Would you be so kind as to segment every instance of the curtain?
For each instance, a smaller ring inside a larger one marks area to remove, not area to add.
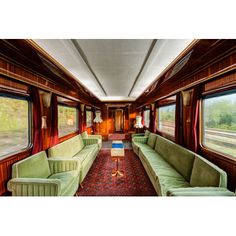
[[[38,153],[39,152],[43,150],[42,129],[41,130],[42,122],[41,110],[40,101],[40,97],[38,89],[34,87],[32,87],[31,90],[31,97],[33,105],[33,130],[34,128],[33,137],[33,143],[32,154]]]
[[[157,129],[157,106],[156,102],[154,108],[154,112],[153,123],[154,121],[153,128],[153,132],[156,133]]]
[[[50,142],[49,146],[51,147],[59,143],[58,132],[58,107],[57,96],[56,94],[52,94],[51,103],[51,131]]]
[[[183,145],[183,109],[181,92],[179,92],[176,96],[176,104],[175,117],[176,121],[175,132],[175,142],[180,145]]]
[[[83,129],[83,118],[82,113],[81,106],[79,103],[78,110],[78,119],[79,125],[78,123],[79,133],[82,133]]]
[[[201,94],[201,89],[200,85],[198,86],[196,86],[193,90],[191,106],[191,116],[190,140],[190,149],[195,152],[199,151],[198,150],[199,132],[199,110]]]

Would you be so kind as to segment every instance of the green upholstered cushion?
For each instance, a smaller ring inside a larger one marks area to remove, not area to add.
[[[167,159],[168,155],[169,157],[170,146],[168,140],[164,138],[159,135],[157,135],[156,141],[155,148],[154,148],[156,152],[160,154],[164,159]]]
[[[147,144],[152,148],[154,148],[157,136],[156,134],[152,133],[150,133],[148,137],[148,139]]]
[[[68,157],[68,158],[72,157],[77,153],[84,147],[84,143],[82,138],[81,135],[78,135],[65,141],[52,147],[48,149],[48,156],[51,157]]]
[[[227,189],[226,188],[212,187],[191,187],[187,188],[181,188],[169,189],[167,193],[167,196],[235,196],[235,194]]]
[[[60,195],[71,195],[69,194],[65,194],[65,192],[69,192],[70,188],[73,187],[74,187],[74,182],[75,180],[79,181],[79,172],[76,170],[72,170],[74,171],[69,171],[56,173],[49,176],[49,179],[55,179],[60,180],[61,184],[61,190]],[[77,186],[78,188],[78,184],[77,182]],[[74,191],[73,189],[72,193]]]
[[[49,165],[45,151],[43,151],[38,153],[20,161],[12,165],[12,178],[46,178],[51,174],[50,170]]]
[[[148,130],[146,130],[144,134],[144,136],[148,136],[147,137],[149,136],[151,132]]]
[[[158,153],[160,153],[165,160],[170,164],[188,181],[190,181],[191,174],[193,166],[195,155],[190,151],[166,139],[159,136],[157,136],[157,139],[155,149]]]
[[[193,187],[227,187],[227,176],[226,172],[225,172],[212,163],[208,161],[200,156],[196,155],[194,161],[193,168],[190,181],[190,185]]]
[[[97,154],[99,148],[97,144],[92,144],[94,145],[89,145],[84,147],[81,151],[74,156],[74,158],[78,158],[79,159],[81,163],[90,155],[96,155],[96,152]]]
[[[82,138],[88,138],[89,137],[87,131],[85,131],[81,134]]]
[[[194,153],[193,153],[182,147],[176,144],[169,141],[168,141],[170,145],[170,148],[168,156],[168,161],[184,178],[188,181],[190,181],[191,174],[193,166],[195,156]]]

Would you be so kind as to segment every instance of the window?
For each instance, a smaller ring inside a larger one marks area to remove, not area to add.
[[[175,110],[176,106],[174,103],[173,105],[169,105],[163,106],[158,108],[158,120],[157,129],[161,132],[168,134],[174,137],[175,135]]]
[[[88,111],[87,109],[86,114],[86,125],[87,127],[91,127],[93,122],[93,115],[92,111]]]
[[[30,112],[30,108],[29,101],[23,98],[17,97],[6,96],[0,95],[0,158],[9,154],[17,152],[26,148],[30,145],[30,129],[31,125]]]
[[[78,129],[78,115],[77,108],[73,107],[66,106],[62,105],[58,105],[58,132],[59,137],[62,137],[66,135],[77,131]]]
[[[217,95],[205,97],[203,100],[202,107],[203,122],[202,129],[203,136],[202,137],[202,142],[203,146],[207,147],[216,151],[224,154],[228,156],[236,157],[236,91],[232,91],[229,93],[222,93]]]
[[[144,126],[147,128],[149,128],[150,120],[150,110],[145,110],[144,113]]]

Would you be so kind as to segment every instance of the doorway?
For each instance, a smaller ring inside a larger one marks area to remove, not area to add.
[[[124,118],[123,109],[116,109],[115,112],[115,120],[114,118],[115,124],[115,132],[123,132],[124,130]]]

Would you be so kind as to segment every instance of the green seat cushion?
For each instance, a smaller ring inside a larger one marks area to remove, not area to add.
[[[51,174],[47,158],[45,151],[42,151],[18,162],[13,165],[12,168],[12,178],[46,178]]]
[[[156,134],[152,133],[150,133],[148,137],[148,139],[147,144],[152,148],[154,148],[157,136]]]
[[[212,163],[210,162],[198,155],[196,155],[194,161],[193,168],[190,181],[190,185],[193,187],[227,187],[227,176],[226,172],[225,172]]]
[[[180,188],[185,188],[190,187],[189,181],[188,183],[182,176],[181,176],[177,178],[175,176],[174,178],[170,176],[158,176],[158,181],[161,187],[161,192],[162,196],[166,196],[169,189]]]
[[[48,156],[51,157],[58,157],[56,156],[63,157],[72,157],[77,153],[84,147],[84,143],[82,138],[81,135],[77,135],[77,136],[71,138],[63,142],[52,147],[48,149]]]
[[[173,166],[175,170],[177,170],[189,183],[190,179],[192,170],[195,156],[195,154],[188,150],[170,141],[159,136],[157,138],[157,142],[155,148],[163,157],[169,164]],[[165,144],[162,143],[165,142]],[[165,148],[165,150],[162,149]]]
[[[235,196],[235,194],[227,189],[226,188],[212,187],[189,187],[187,188],[183,188],[169,189],[167,193],[168,196]]]
[[[72,157],[77,158],[80,160],[81,164],[83,164],[84,160],[89,156],[97,155],[95,154],[97,153],[99,148],[98,149],[98,144],[94,144],[86,146],[82,149],[82,150]]]
[[[60,180],[61,184],[61,195],[63,195],[72,184],[73,184],[74,180],[78,179],[79,173],[77,170],[72,170],[74,171],[69,171],[57,173],[53,174],[48,177],[48,179],[56,179]]]

